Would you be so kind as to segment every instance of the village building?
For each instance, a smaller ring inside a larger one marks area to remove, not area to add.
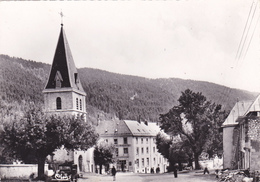
[[[114,144],[116,149],[116,162],[115,166],[118,171],[128,171],[136,173],[151,173],[152,171],[156,172],[156,168],[160,169],[160,173],[167,172],[168,161],[157,151],[156,144],[156,135],[161,132],[159,127],[156,123],[148,122],[141,122],[130,120],[123,120],[113,121],[109,121],[101,121],[97,127],[97,130],[102,140],[109,143]]]
[[[241,101],[237,102],[226,119],[222,126],[223,128],[223,168],[237,169],[241,169],[260,170],[260,95],[255,100],[251,101]]]
[[[68,42],[64,30],[62,23],[59,37],[51,69],[47,83],[43,91],[44,96],[45,112],[50,113],[56,114],[77,115],[82,115],[86,117],[86,94],[83,88],[79,78],[78,72],[76,68]],[[50,161],[59,162],[72,161],[78,165],[78,171],[87,172],[94,172],[93,149],[86,151],[80,151],[68,152],[63,149],[55,151],[55,155],[50,157]]]

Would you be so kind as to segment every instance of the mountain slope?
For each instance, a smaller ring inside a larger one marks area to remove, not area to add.
[[[144,119],[153,121],[157,121],[160,113],[165,113],[172,107],[178,104],[178,99],[182,91],[188,88],[196,92],[200,92],[207,97],[207,99],[222,105],[224,109],[229,110],[232,108],[237,99],[242,100],[251,100],[255,98],[257,94],[246,91],[230,88],[212,83],[207,82],[179,79],[175,78],[165,79],[149,79],[141,77],[118,74],[108,72],[96,69],[82,68],[79,71],[79,76],[82,83],[83,87],[87,94],[86,100],[89,110],[90,118],[95,118],[100,117],[100,112],[105,117],[111,117],[111,115],[116,115],[124,119],[137,119],[139,115]],[[31,102],[41,105],[43,102],[43,96],[42,91],[46,83],[50,69],[50,65],[38,62],[11,57],[4,55],[0,55],[0,105],[2,109],[2,113],[6,113],[7,107],[10,110],[27,105]],[[111,113],[107,116],[105,113]]]

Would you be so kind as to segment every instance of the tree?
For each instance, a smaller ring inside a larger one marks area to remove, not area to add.
[[[174,170],[176,163],[178,163],[179,169],[180,170],[182,170],[182,166],[181,163],[186,162],[188,162],[190,166],[190,161],[192,157],[192,155],[189,149],[190,148],[187,148],[185,143],[179,140],[178,138],[174,140],[173,139],[166,136],[161,133],[158,133],[156,137],[156,145],[159,153],[161,153],[164,157],[168,159],[169,163],[170,163],[169,170],[170,171]]]
[[[184,144],[189,147],[193,154],[194,159],[195,163],[195,169],[200,169],[199,163],[198,161],[200,154],[210,146],[205,144],[209,144],[210,136],[214,124],[219,117],[221,106],[207,101],[206,97],[201,94],[203,93],[195,93],[188,89],[183,92],[178,100],[179,105],[175,106],[171,109],[170,109],[168,113],[160,115],[161,128],[167,133],[174,136],[179,136]]]
[[[158,152],[162,154],[163,156],[164,157],[168,159],[169,161],[170,157],[170,150],[169,150],[172,144],[172,140],[166,136],[161,133],[158,133],[156,136],[156,145]]]
[[[104,142],[100,142],[99,144],[95,146],[94,153],[94,160],[96,165],[99,165],[99,173],[102,174],[102,167],[103,165],[106,166],[113,162],[113,156],[115,149],[114,145],[108,143],[103,141]]]
[[[22,160],[26,163],[33,163],[36,161],[38,164],[38,178],[42,179],[44,176],[44,167],[45,161],[47,156],[52,154],[57,149],[63,147],[68,150],[86,150],[95,144],[98,137],[93,127],[85,122],[83,116],[67,116],[49,115],[44,113],[39,109],[34,108],[26,112],[24,116],[20,119],[14,120],[10,122],[4,124],[4,130],[1,134],[1,141],[5,147],[12,151],[14,156],[18,159]]]

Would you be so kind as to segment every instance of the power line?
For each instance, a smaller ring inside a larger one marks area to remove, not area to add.
[[[249,28],[247,30],[245,38],[243,42],[241,50],[239,55],[238,59],[239,61],[242,54],[244,47],[248,34],[249,31],[252,23],[252,21],[254,18],[254,17],[256,10],[258,2],[257,0],[257,3],[254,9],[254,11],[252,17],[250,21]]]
[[[254,0],[253,1],[251,5],[251,6],[247,19],[243,32],[242,36],[240,40],[239,46],[236,54],[236,60],[240,49],[241,44],[244,37],[244,34],[247,27],[248,22],[252,9],[254,2]]]
[[[257,20],[257,21],[252,34],[248,45],[245,53],[243,58],[244,60],[246,56],[251,43],[253,37],[257,26],[260,18],[260,13]]]

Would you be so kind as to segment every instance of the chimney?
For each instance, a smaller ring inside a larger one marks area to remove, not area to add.
[[[118,113],[119,120],[120,120],[124,119],[122,117],[122,112],[120,110]]]
[[[141,115],[138,115],[137,122],[140,123],[141,123]]]
[[[144,124],[148,126],[148,121],[146,120],[145,119]]]

